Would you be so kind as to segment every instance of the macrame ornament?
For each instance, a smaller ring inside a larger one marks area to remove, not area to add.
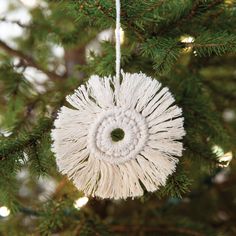
[[[52,131],[53,144],[52,149],[55,154],[59,170],[70,178],[78,189],[82,191],[88,196],[97,196],[103,198],[111,198],[116,199],[139,196],[143,195],[144,188],[148,191],[153,192],[166,183],[167,177],[175,171],[178,159],[182,154],[183,146],[180,140],[185,134],[181,108],[173,104],[175,100],[167,88],[162,86],[158,81],[141,73],[132,74],[121,72],[122,78],[120,79],[120,2],[116,0],[116,7],[117,11],[116,38],[116,76],[102,77],[93,74],[85,85],[81,85],[72,95],[66,97],[73,108],[63,106],[59,112]]]

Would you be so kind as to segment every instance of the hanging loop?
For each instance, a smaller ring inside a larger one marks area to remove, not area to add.
[[[116,80],[117,86],[119,82],[120,84],[120,65],[121,57],[120,40],[120,0],[116,0],[116,28],[115,32],[116,40]]]

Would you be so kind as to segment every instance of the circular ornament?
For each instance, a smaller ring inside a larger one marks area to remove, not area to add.
[[[85,85],[81,85],[72,95],[67,96],[67,100],[74,109],[63,106],[59,112],[52,131],[52,138],[53,142],[52,149],[55,154],[58,167],[60,171],[68,176],[79,190],[83,191],[86,195],[117,199],[144,195],[144,188],[148,191],[153,192],[166,183],[167,177],[175,171],[178,158],[182,155],[183,147],[181,140],[185,133],[183,125],[182,109],[173,104],[175,100],[167,88],[162,88],[160,83],[142,73],[131,74],[122,72],[122,81],[118,87],[111,76],[102,78],[96,75],[92,76]]]

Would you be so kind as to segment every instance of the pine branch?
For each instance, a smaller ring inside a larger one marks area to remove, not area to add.
[[[199,56],[209,56],[213,54],[216,55],[221,55],[228,52],[234,52],[236,49],[236,45],[235,41],[236,39],[236,35],[234,34],[230,34],[226,32],[220,32],[214,33],[216,32],[211,32],[205,31],[207,32],[204,32],[200,35],[196,37],[195,42],[190,43],[186,43],[185,45],[194,49]]]
[[[38,140],[42,138],[42,135],[50,129],[52,125],[52,120],[51,120],[47,118],[42,118],[44,119],[40,119],[38,123],[34,129],[29,133],[25,134],[13,139],[9,138],[0,142],[0,161],[5,160],[8,156],[13,155],[17,153],[21,153],[24,149],[30,146],[36,142]]]
[[[128,21],[124,21],[125,25],[131,30],[135,33],[140,42],[144,41],[143,40],[143,37],[136,28],[134,24],[133,23]],[[115,17],[112,17],[112,16],[109,11],[108,13],[107,11],[101,4],[100,6],[97,0],[97,6],[98,8],[102,13],[113,21],[115,21]],[[122,18],[127,18],[126,12],[122,10],[121,13]]]
[[[1,39],[0,41],[0,48],[4,50],[7,53],[12,56],[18,57],[23,60],[23,61],[26,66],[33,67],[41,71],[47,75],[50,79],[55,80],[61,80],[65,78],[65,76],[61,76],[51,71],[49,71],[45,69],[36,62],[35,59],[30,56],[29,56],[18,50],[14,49],[10,47],[4,42]]]
[[[138,17],[142,17],[146,12],[150,12],[157,8],[161,7],[165,2],[165,0],[160,0],[160,1],[155,3],[144,12],[143,13],[141,16]]]
[[[153,67],[156,71],[157,73],[162,74],[169,71],[176,62],[178,60],[181,50],[181,44],[176,39],[172,38],[167,38],[160,37],[156,38],[149,39],[144,43],[143,43],[141,48],[141,52],[143,56],[151,58],[153,61]]]
[[[202,0],[199,0],[195,1],[192,8],[189,12],[190,13],[183,15],[179,20],[172,22],[167,28],[166,26],[159,31],[157,35],[161,35],[166,33],[169,32],[170,29],[179,28],[185,23],[189,23],[190,20],[197,16],[197,14],[201,13],[201,14],[206,12],[213,8],[214,7],[223,3],[225,1],[221,0],[214,0],[211,4],[207,5],[204,9],[204,11],[201,11],[201,9],[204,5]]]
[[[208,48],[213,47],[218,47],[227,46],[228,42],[224,42],[226,43],[209,43],[205,44],[195,43],[183,43],[184,46],[185,44],[185,48],[191,47],[192,48],[205,48],[210,47]]]

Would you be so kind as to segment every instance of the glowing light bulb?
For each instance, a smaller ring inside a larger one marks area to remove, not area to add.
[[[215,145],[212,147],[212,151],[215,155],[216,154],[217,157],[220,157],[224,155],[224,150],[222,149],[223,148],[217,145]]]
[[[181,42],[186,43],[190,43],[194,42],[194,38],[190,36],[181,36],[181,39],[180,37]]]
[[[226,153],[218,159],[220,160],[218,161],[223,162],[218,165],[221,167],[225,167],[229,166],[230,163],[233,157],[233,156],[232,152],[228,152]]]
[[[86,205],[89,199],[86,197],[80,197],[82,198],[78,198],[74,203],[74,207],[78,209],[79,209],[85,205]]]
[[[233,156],[232,152],[230,152],[224,153],[224,150],[219,146],[216,145],[212,147],[213,154],[214,152],[218,158],[219,162],[220,162],[219,166],[222,167],[227,167],[231,161],[233,157]]]
[[[125,37],[123,29],[120,27],[120,43],[123,44],[124,43],[124,39]],[[116,29],[115,31],[115,36],[116,34]]]
[[[189,44],[194,42],[194,38],[191,36],[187,36],[189,35],[185,36],[187,35],[183,36],[182,37],[181,35],[180,40],[182,43],[187,43],[185,44],[189,43]],[[190,52],[192,50],[192,46],[190,46],[192,45],[188,46],[184,48],[184,52]]]
[[[10,212],[10,211],[6,206],[2,206],[1,208],[0,206],[0,215],[1,217],[5,217],[9,216]]]

